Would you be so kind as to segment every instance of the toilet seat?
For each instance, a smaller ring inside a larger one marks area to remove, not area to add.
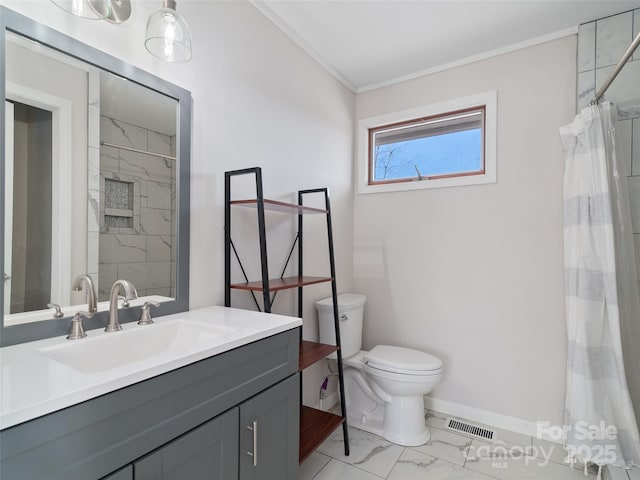
[[[443,369],[442,361],[436,357],[421,351],[400,347],[384,345],[378,345],[370,350],[364,357],[364,364],[376,371],[406,375],[426,376],[440,374]]]

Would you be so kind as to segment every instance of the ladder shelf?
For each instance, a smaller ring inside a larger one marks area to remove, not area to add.
[[[303,340],[300,329],[299,372],[332,354],[336,354],[338,369],[338,385],[340,398],[344,399],[344,382],[342,357],[340,347],[340,333],[338,312],[337,295],[330,202],[327,188],[298,191],[298,205],[267,199],[263,196],[261,167],[244,169],[225,172],[225,306],[231,306],[231,289],[249,291],[253,297],[257,308],[261,309],[254,292],[262,292],[262,311],[270,313],[276,293],[281,290],[298,288],[298,317],[303,318],[303,287],[311,285],[330,282],[332,291],[336,346]],[[261,280],[250,282],[231,238],[231,216],[232,206],[257,208],[261,268]],[[303,462],[332,432],[342,425],[345,451],[345,455],[349,455],[348,429],[345,403],[341,402],[341,414],[337,415],[300,404],[300,423],[299,462]],[[298,219],[298,231],[280,278],[270,278],[267,257],[267,239],[265,221],[265,210],[297,215]],[[330,276],[326,277],[303,275],[303,216],[308,214],[325,215],[328,241]],[[256,198],[237,200],[231,200],[231,178],[241,175],[255,175]],[[231,284],[231,264],[232,252],[240,266],[245,282]],[[324,196],[325,209],[305,206],[303,201],[305,195],[320,194]],[[284,273],[297,244],[298,276],[284,277]],[[300,396],[302,401],[302,378]]]
[[[320,283],[329,282],[333,280],[331,277],[300,276],[295,276],[293,277],[288,277],[272,279],[269,279],[268,286],[268,291],[275,291],[282,290]],[[230,288],[236,289],[257,291],[261,291],[264,287],[262,281],[256,281],[244,283],[232,284],[231,283]]]

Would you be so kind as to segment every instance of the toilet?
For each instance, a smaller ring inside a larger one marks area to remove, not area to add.
[[[424,403],[423,396],[431,392],[439,383],[443,374],[442,360],[425,352],[396,346],[378,345],[367,351],[361,350],[363,314],[366,296],[357,294],[340,294],[338,298],[338,305],[345,388],[347,419],[349,425],[378,435],[393,443],[406,446],[419,446],[429,441],[430,433],[425,424]],[[319,321],[320,342],[336,345],[332,297],[316,302]]]

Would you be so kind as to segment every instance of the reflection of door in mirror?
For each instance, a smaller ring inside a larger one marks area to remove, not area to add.
[[[5,232],[12,232],[13,206],[13,150],[14,120],[13,103],[5,101],[5,183],[4,187],[5,197]],[[4,242],[4,270],[3,274],[4,288],[4,299],[11,298],[11,281],[12,241],[12,235],[5,235]],[[4,302],[3,311],[5,315],[10,314],[11,301]]]
[[[12,225],[10,283],[10,291],[7,299],[10,303],[9,313],[18,313],[40,309],[52,300],[51,283],[52,201],[52,112],[14,101],[12,107],[13,152],[8,155],[12,160],[12,189],[5,192],[5,197],[12,196],[12,208],[6,211],[7,223]]]
[[[12,216],[12,257],[12,272],[4,272],[11,277],[11,295],[5,295],[4,309],[14,313],[46,309],[49,302],[65,305],[72,305],[71,286],[72,275],[86,272],[86,234],[72,236],[72,232],[86,232],[87,214],[86,187],[76,190],[76,182],[86,186],[87,129],[87,72],[71,62],[60,60],[61,55],[16,35],[7,35],[6,52],[6,97],[14,106],[13,191],[11,211],[5,207],[5,215]],[[37,162],[46,162],[46,168]]]

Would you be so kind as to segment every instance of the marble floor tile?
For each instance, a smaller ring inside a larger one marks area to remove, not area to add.
[[[390,480],[422,480],[426,479],[433,480],[492,480],[489,476],[469,470],[411,449],[406,449],[387,478]]]
[[[628,471],[624,469],[615,467],[608,467],[603,473],[603,480],[629,480],[630,476],[628,475]],[[639,472],[640,474],[640,470],[636,470]],[[637,477],[640,479],[640,476]]]
[[[350,456],[344,456],[344,443],[341,429],[336,430],[326,441],[317,448],[319,452],[381,477],[386,478],[403,451],[404,447],[393,444],[381,438],[363,431],[349,427]]]
[[[470,449],[464,468],[504,480],[596,480],[592,472],[587,477],[581,468],[571,469],[567,466],[556,463],[547,458],[541,457],[531,457],[519,446],[510,446],[491,444],[474,440]]]
[[[314,480],[379,480],[385,477],[380,477],[364,471],[335,459],[332,459],[314,478]]]
[[[310,480],[314,478],[326,465],[332,458],[316,451],[311,454],[299,467],[297,480]]]
[[[596,480],[597,470],[592,468],[586,478],[582,468],[570,469],[564,462],[564,448],[558,444],[521,435],[509,437],[516,440],[520,437],[528,438],[528,445],[511,444],[499,439],[493,443],[473,438],[434,426],[444,427],[446,416],[435,412],[429,412],[426,417],[432,433],[432,439],[427,445],[415,447],[404,447],[392,444],[378,436],[350,427],[351,456],[344,457],[342,432],[338,431],[331,436],[300,467],[298,480],[423,480],[528,480]],[[633,471],[632,479],[640,480],[640,470]]]
[[[415,447],[406,447],[424,454],[433,456],[447,461],[456,465],[463,466],[465,461],[465,452],[471,443],[472,439],[463,435],[457,434],[447,430],[441,430],[437,428],[430,428],[431,438],[427,444]]]
[[[533,437],[532,440],[532,445],[527,450],[528,456],[547,458],[552,461],[566,466],[565,460],[567,457],[567,453],[563,445],[546,440]]]

